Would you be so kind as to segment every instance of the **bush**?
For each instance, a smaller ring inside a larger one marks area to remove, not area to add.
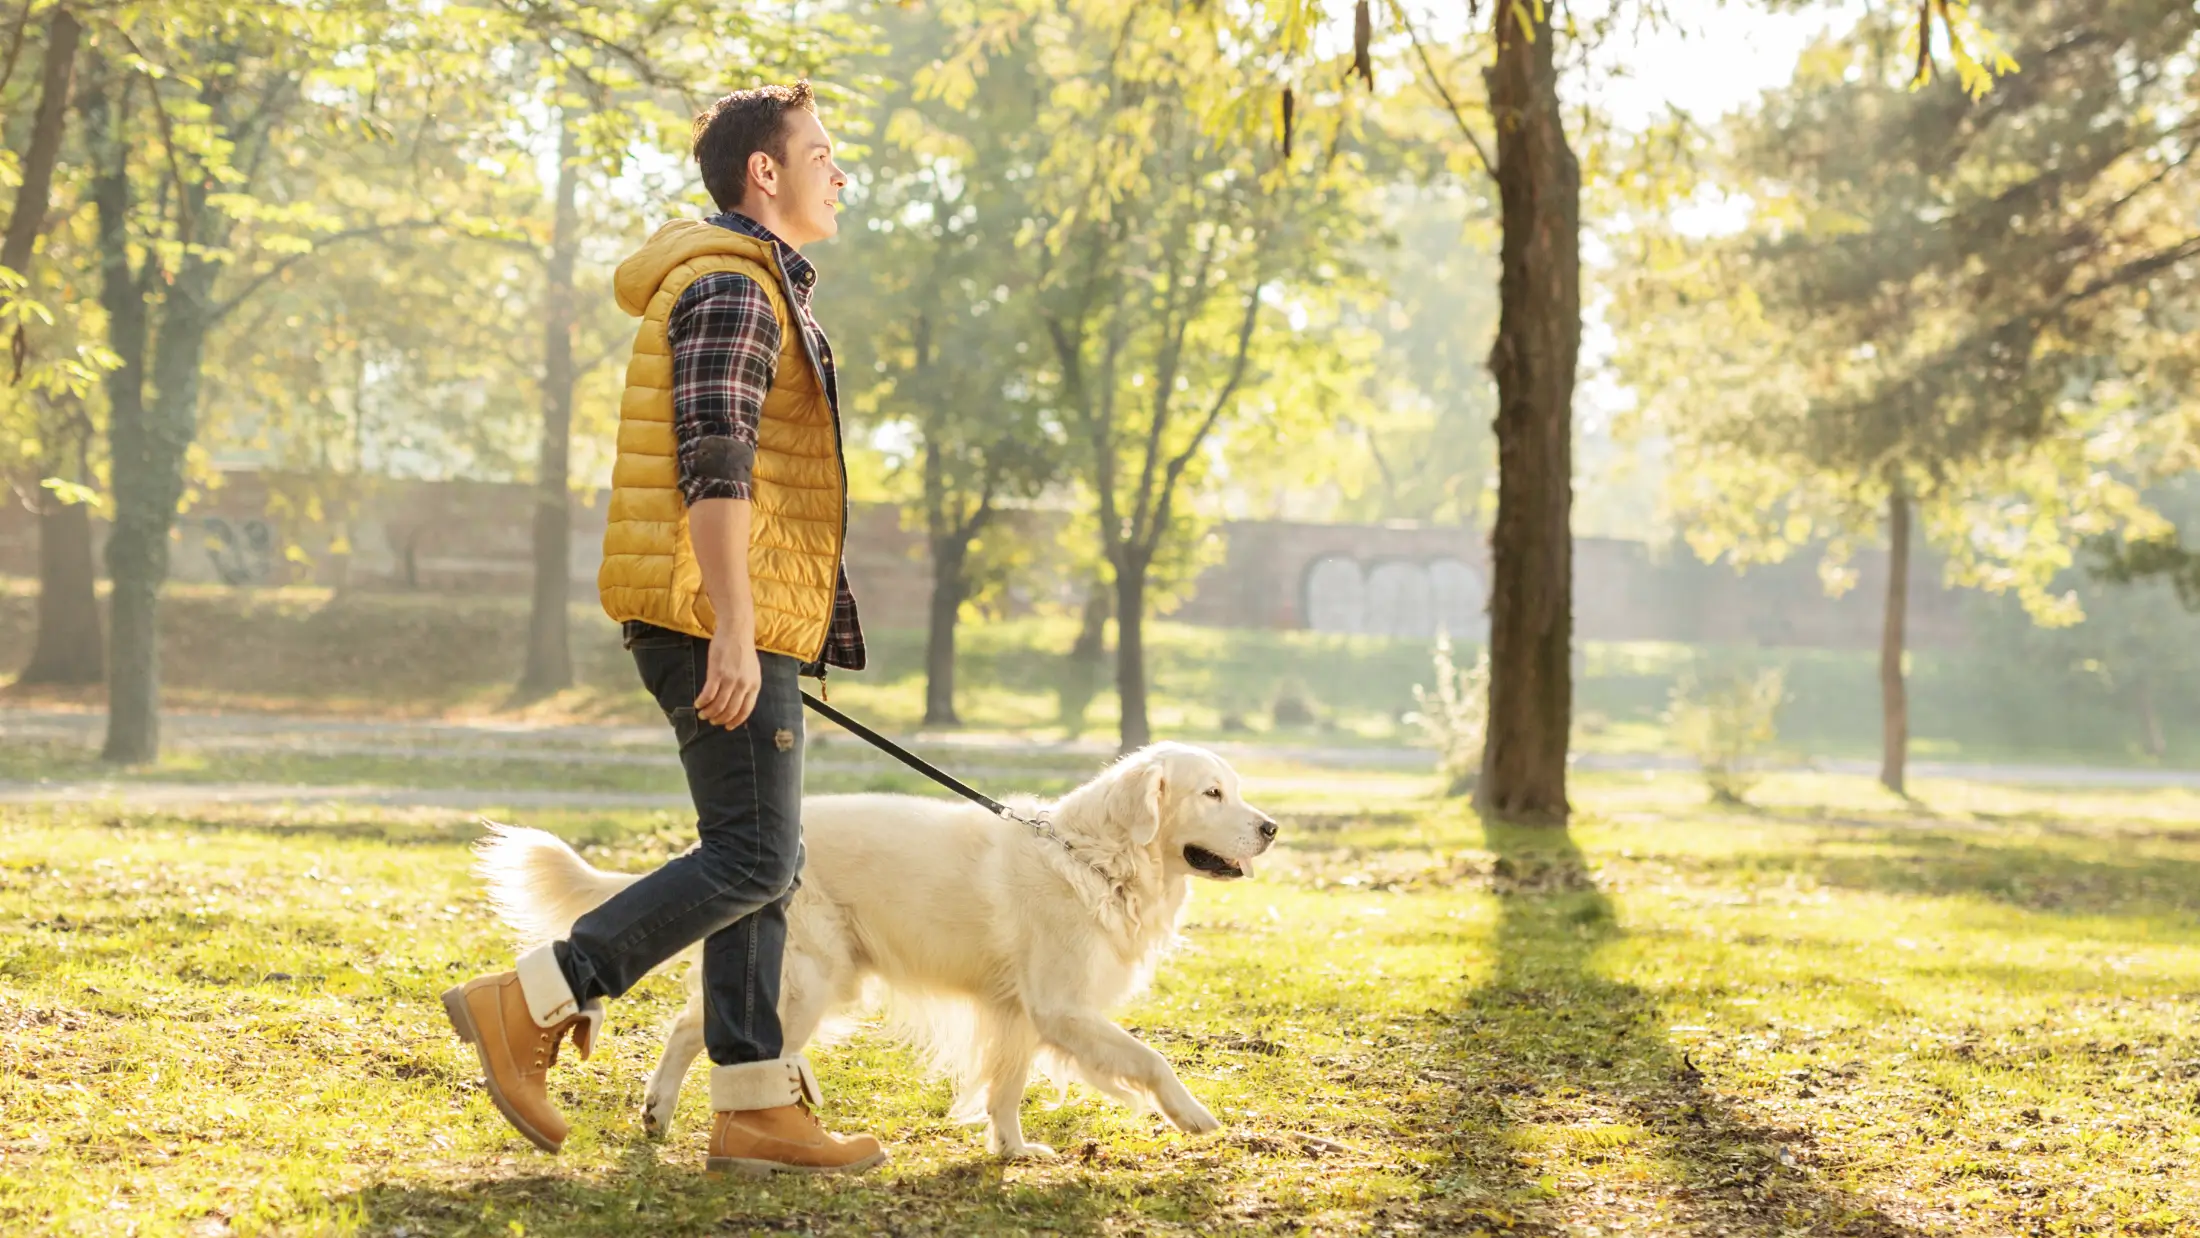
[[[1416,684],[1413,693],[1418,709],[1405,717],[1433,741],[1439,753],[1439,772],[1445,777],[1445,794],[1454,797],[1473,792],[1482,766],[1487,717],[1489,665],[1486,652],[1479,652],[1473,666],[1463,671],[1456,667],[1449,637],[1439,636],[1433,656],[1435,690]]]
[[[1675,743],[1696,760],[1713,801],[1739,805],[1761,779],[1764,758],[1778,738],[1778,714],[1785,697],[1785,673],[1780,667],[1750,671],[1732,668],[1706,672],[1692,667],[1675,682],[1664,720]]]
[[[1315,723],[1319,718],[1304,686],[1296,680],[1287,680],[1278,687],[1270,708],[1272,723],[1278,728],[1306,727]]]

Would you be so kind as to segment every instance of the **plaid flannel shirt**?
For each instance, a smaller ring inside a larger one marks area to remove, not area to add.
[[[773,382],[782,344],[781,329],[767,294],[748,275],[715,271],[692,282],[676,302],[667,319],[667,337],[673,356],[674,428],[678,484],[688,505],[714,498],[750,500],[760,411]],[[794,312],[822,371],[821,379],[836,422],[839,416],[836,367],[830,345],[810,310],[810,298],[816,282],[815,266],[761,225],[739,213],[729,212],[711,218],[713,224],[772,243],[794,293]],[[822,678],[828,666],[860,671],[868,658],[844,560],[838,573],[833,614],[821,659],[802,668],[804,674]]]

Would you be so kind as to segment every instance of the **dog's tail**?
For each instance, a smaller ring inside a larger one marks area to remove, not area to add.
[[[487,886],[488,897],[499,918],[528,943],[541,942],[567,937],[574,921],[635,881],[634,875],[604,872],[591,866],[565,842],[542,830],[487,822],[489,834],[476,844],[473,871]]]

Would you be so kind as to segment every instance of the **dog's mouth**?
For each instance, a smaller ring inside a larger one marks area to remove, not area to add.
[[[1196,845],[1186,845],[1183,851],[1184,860],[1194,869],[1216,879],[1228,880],[1244,877],[1246,873],[1241,861],[1232,860]]]

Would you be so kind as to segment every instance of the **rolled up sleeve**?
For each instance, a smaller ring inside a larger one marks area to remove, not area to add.
[[[681,294],[666,322],[673,363],[674,428],[679,488],[689,506],[710,498],[751,499],[758,425],[762,404],[772,385],[781,344],[780,327],[767,293],[747,275],[721,271],[698,278]]]

